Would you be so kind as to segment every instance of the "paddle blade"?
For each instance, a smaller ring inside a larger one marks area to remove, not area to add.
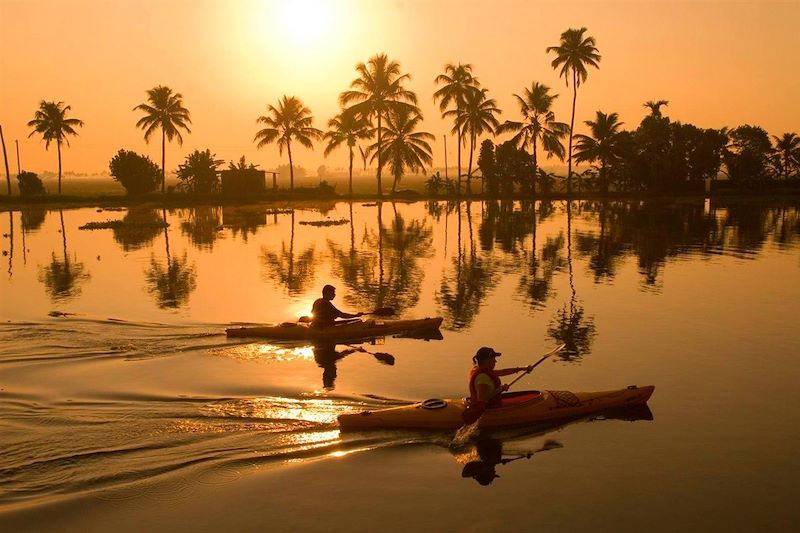
[[[395,309],[391,307],[384,307],[376,309],[370,313],[369,314],[377,316],[394,316],[395,314]]]
[[[298,320],[299,323],[310,323],[312,320],[312,318],[308,316],[300,316]]]
[[[476,402],[469,405],[462,413],[461,418],[465,425],[470,425],[475,423],[485,413],[486,407],[484,403],[480,402]]]
[[[377,352],[372,354],[375,358],[375,359],[384,364],[391,366],[395,364],[395,357],[391,354],[383,352]]]

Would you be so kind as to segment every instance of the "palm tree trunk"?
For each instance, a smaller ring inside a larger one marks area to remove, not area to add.
[[[567,194],[571,194],[572,158],[573,136],[574,122],[576,106],[577,90],[577,73],[575,69],[573,69],[573,93],[572,112],[570,126],[569,138],[568,161],[567,191]]]
[[[293,165],[290,141],[287,140],[287,149],[290,166],[290,189],[292,192],[294,187],[293,176]]]
[[[533,165],[532,195],[534,198],[536,195],[536,184],[538,177],[538,169],[537,146],[536,138],[534,135],[533,140],[533,151],[532,155]],[[535,206],[534,209],[535,212]]]
[[[162,125],[162,194],[165,193],[165,131]]]
[[[61,148],[61,144],[60,139],[57,143],[58,161],[58,193],[60,196],[61,192],[62,171]]]
[[[6,148],[2,131],[2,126],[0,126],[0,141],[2,144],[2,148],[5,166],[6,175],[7,179],[7,185],[8,195],[11,196],[11,185],[9,168],[8,164]]]
[[[467,193],[471,195],[471,177],[473,160],[473,156],[475,144],[475,136],[474,133],[471,137],[470,146],[470,154],[468,168],[467,179],[467,183],[466,187]]]
[[[352,195],[353,193],[353,147],[349,145],[349,194]]]
[[[461,140],[462,142],[460,125],[457,129],[457,173],[457,195],[460,195],[461,191]]]
[[[606,163],[604,159],[601,162],[601,176],[602,184],[604,195],[608,195],[608,185],[607,174]]]
[[[377,174],[377,194],[379,198],[382,196],[381,169],[382,170],[382,156],[381,152],[382,144],[382,117],[379,111],[377,118],[377,157],[378,161]]]

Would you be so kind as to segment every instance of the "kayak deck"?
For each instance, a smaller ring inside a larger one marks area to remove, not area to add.
[[[275,326],[229,328],[225,331],[228,337],[255,337],[282,340],[348,340],[379,337],[393,334],[431,332],[437,332],[443,320],[442,316],[412,320],[378,320],[374,319],[342,323],[332,327],[324,328],[315,328],[306,323],[286,323]]]
[[[654,392],[654,386],[630,386],[623,389],[596,392],[542,391],[527,391],[503,394],[503,406],[486,410],[479,422],[479,427],[497,427],[521,425],[563,419],[595,413],[610,409],[645,404]],[[380,410],[340,415],[338,419],[341,429],[456,429],[464,425],[461,416],[466,407],[465,399],[448,399],[444,400],[429,400],[410,405]]]

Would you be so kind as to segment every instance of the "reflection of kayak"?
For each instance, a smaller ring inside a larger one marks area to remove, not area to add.
[[[570,418],[628,406],[645,404],[654,391],[654,386],[630,387],[623,389],[599,392],[537,391],[526,391],[502,394],[503,406],[496,408],[487,409],[480,420],[479,427],[496,427],[520,425]],[[427,429],[457,429],[463,425],[461,415],[465,408],[465,401],[461,399],[428,400],[410,405],[380,410],[340,415],[338,419],[341,429],[398,428]]]
[[[258,337],[276,339],[299,340],[343,340],[378,337],[395,334],[411,334],[432,332],[434,339],[444,318],[437,317],[412,320],[380,320],[374,319],[350,322],[326,328],[314,328],[304,323],[286,323],[274,326],[230,328],[225,331],[228,337]]]

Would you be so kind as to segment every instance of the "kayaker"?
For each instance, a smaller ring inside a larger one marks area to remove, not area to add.
[[[503,385],[499,377],[514,374],[532,369],[532,365],[527,367],[517,367],[501,369],[495,369],[496,358],[502,354],[489,347],[480,347],[473,358],[474,365],[469,376],[470,402],[485,402],[489,408],[498,407],[502,404],[500,392],[508,390],[508,385]]]
[[[327,284],[322,288],[322,298],[316,299],[312,306],[312,318],[311,325],[314,327],[330,327],[335,325],[337,317],[347,319],[360,317],[364,315],[363,311],[355,314],[345,313],[334,306],[332,302],[336,294],[336,290],[334,286]]]

